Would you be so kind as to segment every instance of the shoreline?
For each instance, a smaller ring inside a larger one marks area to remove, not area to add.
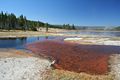
[[[103,31],[89,30],[65,30],[61,31],[61,28],[59,31],[59,28],[56,32],[56,29],[51,30],[53,31],[49,30],[48,32],[42,31],[3,31],[1,32],[0,30],[0,37],[5,36],[9,37],[10,36],[22,37],[21,36],[23,37],[32,36],[47,35],[60,35],[65,36],[63,35],[68,36],[66,35],[70,36],[69,35],[75,36],[74,35],[76,36],[78,35],[82,36],[79,34],[64,34],[64,32],[78,32],[76,31],[80,32],[78,31],[83,32],[120,32],[120,31]],[[85,35],[85,36],[89,36],[91,35]],[[92,36],[93,36],[92,34],[91,37]],[[63,32],[63,33],[62,34],[62,32]],[[94,36],[95,36],[96,35],[94,35]],[[101,35],[101,37],[102,37],[102,36]],[[104,36],[103,35],[103,37],[104,37]],[[84,36],[84,35],[83,35],[83,36]]]
[[[33,80],[48,80],[50,79],[55,80],[59,78],[67,80],[71,79],[75,79],[90,80],[97,80],[95,79],[100,80],[118,80],[116,79],[115,78],[115,77],[112,71],[109,72],[109,73],[101,75],[97,75],[96,73],[96,75],[85,73],[84,72],[78,73],[70,71],[55,69],[51,69],[51,67],[49,66],[50,68],[46,70],[48,71],[47,72],[43,70],[42,69],[43,73],[43,74],[40,75],[42,76],[38,75],[40,76],[35,79],[34,77]],[[12,61],[15,61],[12,63],[16,64],[16,60],[18,61],[22,61],[20,60],[23,59],[21,60],[26,59],[24,60],[25,62],[27,58],[28,61],[29,57],[36,57],[40,59],[38,60],[50,60],[47,58],[45,58],[41,56],[40,57],[37,55],[33,53],[34,54],[30,53],[27,53],[26,55],[26,51],[16,50],[10,49],[6,51],[6,49],[2,50],[4,51],[1,50],[1,53],[5,51],[6,52],[13,52],[11,53],[15,55],[13,56],[14,55],[7,55],[7,57],[3,57],[2,55],[2,59],[0,56],[0,63],[1,65],[1,60],[5,62],[7,61],[7,62],[11,61],[12,58]],[[112,66],[110,65],[114,65],[114,63],[110,63],[109,65]],[[40,77],[44,77],[41,79],[36,79]],[[113,59],[113,57],[109,57],[111,58],[109,60]],[[6,75],[9,75],[7,72]],[[30,78],[29,76],[28,79]],[[30,60],[29,62],[31,62]],[[21,72],[20,74],[22,74]],[[17,77],[16,79],[18,79]],[[15,54],[14,53],[15,51]],[[1,67],[2,69],[2,66]],[[110,69],[111,71],[111,68]],[[14,72],[14,69],[13,70]]]
[[[119,65],[118,63],[119,61],[120,60],[115,61],[117,56],[118,60],[119,59],[118,56],[119,55],[120,57],[120,54],[116,55],[112,55],[109,57],[109,61],[108,62],[110,71],[106,74],[101,75],[97,75],[96,73],[96,75],[80,72],[82,73],[78,73],[70,71],[55,69],[51,69],[53,67],[49,67],[51,68],[46,70],[48,71],[47,72],[42,70],[43,71],[43,75],[39,76],[41,77],[45,78],[44,77],[46,78],[41,80],[48,80],[50,79],[55,80],[59,78],[67,80],[71,79],[75,79],[90,80],[97,80],[95,79],[100,80],[116,80],[120,79],[120,77],[116,77],[116,75],[120,74],[116,72],[117,73],[113,72],[118,69],[119,71],[119,66],[118,68],[114,68],[114,65]],[[14,55],[6,55],[9,57],[5,57],[1,56],[3,57],[0,56],[0,60],[1,60],[5,61],[3,60],[9,61],[7,60],[8,58],[10,62],[11,61],[10,58],[10,57],[13,58],[11,57],[15,58],[11,60],[15,60],[16,62],[17,58],[21,59],[19,58],[24,59],[22,58],[27,57],[27,59],[30,57],[36,57],[40,59],[44,59],[49,61],[50,59],[46,57],[39,56],[34,53],[27,53],[26,55],[26,51],[22,50],[21,52],[21,50],[9,49],[0,49],[1,53],[5,54],[2,52],[6,51],[4,52],[13,52],[11,53]],[[32,79],[35,80],[39,80],[37,79]],[[15,54],[13,54],[14,53],[15,51]]]
[[[62,78],[62,76],[68,77],[75,79],[78,79],[76,78],[80,79],[85,80],[83,79],[87,80],[85,79],[90,80],[97,80],[95,79],[102,80],[117,80],[117,78],[120,79],[120,77],[117,77],[116,79],[116,75],[120,74],[116,72],[117,73],[114,73],[115,69],[117,71],[114,66],[118,65],[120,64],[118,63],[115,65],[113,64],[117,62],[114,60],[114,62],[111,62],[109,63],[109,60],[108,62],[109,66],[111,67],[108,69],[112,70],[106,74],[100,75],[97,74],[95,75],[87,73],[77,73],[72,71],[60,70],[62,69],[49,69],[48,72],[49,75],[45,75],[50,77],[48,78],[51,78],[52,75],[53,79],[53,80],[56,79],[54,80],[59,79],[55,77],[58,76],[57,77]],[[87,36],[82,37],[84,36],[78,35],[70,35],[55,33],[57,34],[53,33],[49,33],[51,32],[47,33],[33,32],[23,32],[25,33],[19,32],[17,33],[13,32],[12,34],[8,33],[4,34],[7,35],[8,35],[8,36],[4,36],[7,37],[9,36],[13,38],[20,37],[24,37],[39,36],[57,36],[55,35],[60,36],[65,36],[63,37],[67,36],[68,38],[72,36],[75,36],[79,38],[79,37],[82,38],[84,38],[82,39],[87,41],[83,42],[85,41],[81,42],[81,40],[70,40],[72,41],[66,40],[65,43],[66,41],[69,45],[69,43],[76,44],[89,45],[89,43],[91,41],[99,39],[100,41],[100,38],[98,37],[92,37],[93,38],[91,39],[90,39],[91,37],[91,36],[85,35]],[[29,56],[37,57],[39,58],[40,59],[44,59],[49,61],[53,64],[55,63],[52,63],[53,59],[51,59],[51,57],[43,55],[41,55],[38,57],[35,53],[31,54],[30,52]],[[21,54],[25,52],[24,49],[22,52],[20,49],[21,52],[18,51],[20,50],[13,50],[13,52],[15,51],[19,54],[15,55],[8,55],[8,57],[17,57],[15,58],[22,56],[26,56],[26,54]],[[110,61],[114,59],[115,59],[119,58],[116,56],[120,55],[120,54],[118,54],[116,55],[112,57],[111,56],[111,55],[109,56],[110,60],[109,58]],[[101,41],[103,41],[103,42],[109,39],[107,38],[105,38],[101,37]],[[97,45],[99,41],[97,42],[90,43],[90,45]],[[5,59],[7,57],[2,57],[5,55],[1,54],[0,55],[0,59],[3,58]],[[7,49],[8,54],[9,53],[11,49]],[[116,38],[118,39],[115,38],[115,40],[119,41],[120,39]],[[2,49],[0,49],[1,53],[3,51],[1,50],[5,51]],[[58,66],[58,68],[60,67],[57,64],[56,67]],[[65,73],[66,74],[62,74],[64,71]],[[11,36],[9,35],[14,35],[15,36]],[[56,75],[56,76],[53,76],[53,74]],[[71,75],[72,76],[67,76],[67,75]],[[49,80],[50,79],[45,79],[45,80]],[[1,39],[1,35],[0,33],[0,37]],[[66,78],[66,80],[70,80],[68,79]],[[62,75],[60,76],[57,75],[61,75],[60,74]],[[101,42],[100,45],[102,44]],[[120,61],[120,60],[116,60],[119,61]],[[89,39],[91,40],[89,41]],[[87,42],[88,39],[88,43]],[[111,44],[110,42],[109,44]],[[113,43],[112,44],[113,46]],[[18,56],[19,55],[21,56]],[[16,59],[15,60],[16,62]],[[76,76],[77,75],[79,76]]]

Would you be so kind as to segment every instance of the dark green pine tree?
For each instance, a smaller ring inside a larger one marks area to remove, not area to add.
[[[50,24],[46,23],[45,22],[46,32],[48,32],[48,29],[49,25]]]
[[[11,14],[10,24],[11,22],[11,28],[15,30],[16,28],[17,20],[16,16],[12,13]]]
[[[2,31],[3,27],[4,21],[3,22],[4,14],[2,10],[1,12],[0,15],[1,13],[0,22],[0,28]]]
[[[75,29],[75,27],[73,23],[72,28],[74,31]]]
[[[28,30],[27,23],[27,19],[25,15],[24,18],[24,29],[25,31]]]
[[[1,28],[2,24],[1,21],[2,23],[2,14],[0,12],[0,30],[2,30],[2,26]]]
[[[19,23],[20,29],[25,30],[25,23],[24,16],[22,14],[19,18],[18,22],[19,20]]]
[[[4,14],[2,10],[1,15],[1,29],[3,29],[3,22]]]

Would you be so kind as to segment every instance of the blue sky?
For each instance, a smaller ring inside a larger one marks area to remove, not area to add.
[[[47,22],[51,24],[62,24],[66,23],[78,25],[87,26],[116,26],[120,25],[120,0],[0,0],[0,11],[2,11],[6,12],[11,13],[11,12],[17,15],[18,16],[22,14],[26,16],[27,16],[28,19],[33,20],[39,20],[45,22]]]

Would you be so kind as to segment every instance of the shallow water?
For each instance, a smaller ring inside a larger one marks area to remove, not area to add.
[[[100,31],[102,32],[98,31],[71,31],[69,32],[63,32],[61,33],[68,34],[74,34],[87,35],[92,35],[104,37],[120,37],[120,32],[116,32],[106,31]]]
[[[51,57],[56,60],[55,64],[54,65],[55,68],[60,69],[71,71],[74,71],[79,73],[80,72],[85,72],[93,74],[106,74],[104,73],[108,72],[108,63],[109,55],[114,54],[120,54],[120,46],[115,46],[99,45],[83,45],[70,43],[58,41],[51,41],[47,40],[45,41],[29,44],[27,45],[27,49],[30,50],[34,53],[40,55],[45,55],[51,58]]]
[[[20,49],[24,49],[25,45],[26,44],[38,41],[49,40],[57,38],[54,36],[40,36],[38,37],[29,37],[15,38],[0,38],[0,48],[13,48]]]

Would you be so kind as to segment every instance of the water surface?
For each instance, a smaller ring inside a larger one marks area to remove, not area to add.
[[[104,74],[109,71],[108,67],[108,63],[109,55],[114,54],[120,54],[120,46],[114,46],[98,45],[84,45],[69,43],[56,41],[52,41],[46,40],[48,41],[44,41],[30,44],[27,45],[27,49],[32,51],[35,54],[37,54],[41,56],[41,55],[45,55],[51,58],[51,56],[53,60],[54,58],[56,62],[54,62],[56,63],[52,66],[58,69],[62,69],[65,70],[79,72],[77,73],[84,72],[94,74]]]
[[[87,35],[92,35],[104,37],[120,37],[120,32],[116,32],[108,31],[100,31],[102,32],[98,31],[70,31],[68,32],[63,32],[61,33],[68,34],[74,34]]]
[[[47,39],[51,40],[49,39],[54,39],[57,37],[53,36],[41,36],[37,37],[29,37],[15,38],[0,38],[0,48],[12,48],[21,49],[25,48],[25,44],[26,44],[38,41],[49,40]]]

